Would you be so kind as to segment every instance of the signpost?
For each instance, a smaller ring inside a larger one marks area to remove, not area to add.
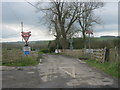
[[[73,47],[73,39],[71,39],[69,40],[70,44],[70,48],[72,51]]]
[[[93,31],[91,30],[86,30],[85,33],[89,35],[89,51],[91,54],[90,43],[90,34],[93,35]]]
[[[30,35],[31,37],[31,32],[20,32],[23,34],[21,35],[24,40],[25,40],[25,44],[23,48],[24,53],[25,55],[29,55],[31,50],[29,46],[28,47],[28,42]]]

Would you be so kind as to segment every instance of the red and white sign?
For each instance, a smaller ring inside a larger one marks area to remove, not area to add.
[[[91,30],[86,30],[86,32],[85,30],[86,34],[93,34],[93,31]]]
[[[21,35],[24,39],[26,43],[31,35],[31,32],[20,32],[23,34]]]

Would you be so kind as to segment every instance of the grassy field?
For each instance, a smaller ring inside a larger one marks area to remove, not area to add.
[[[34,51],[33,53],[33,51],[29,54],[31,55],[25,56],[21,50],[15,49],[11,49],[13,50],[3,50],[2,53],[2,65],[5,66],[28,66],[35,65],[39,63],[39,59],[41,58],[40,54],[37,53],[39,52]]]
[[[34,59],[30,56],[25,56],[27,57],[24,57],[20,60],[16,60],[12,62],[2,64],[5,66],[30,66],[35,65],[39,63],[40,62]]]

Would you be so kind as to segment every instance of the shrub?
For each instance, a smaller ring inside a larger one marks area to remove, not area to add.
[[[40,51],[44,53],[49,53],[50,52],[49,49],[41,49]]]
[[[38,61],[41,57],[42,59],[42,54],[45,54],[43,52],[39,51],[38,54]]]
[[[55,40],[53,41],[49,41],[48,47],[50,52],[51,53],[55,51],[56,47]]]

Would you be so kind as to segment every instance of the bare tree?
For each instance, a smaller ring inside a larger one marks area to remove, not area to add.
[[[104,4],[101,2],[63,2],[57,1],[59,2],[50,2],[44,6],[42,8],[40,2],[37,3],[36,6],[39,12],[40,11],[41,11],[45,13],[45,18],[47,21],[49,27],[52,32],[54,32],[54,36],[55,36],[57,41],[60,41],[61,44],[63,49],[66,49],[68,45],[67,40],[68,39],[73,36],[76,31],[77,33],[77,30],[75,30],[73,25],[76,21],[78,22],[80,27],[80,31],[82,32],[84,42],[85,42],[86,34],[85,36],[85,31],[90,28],[96,23],[100,23],[97,21],[100,21],[98,17],[95,17],[93,11],[98,8],[103,7]],[[62,40],[59,40],[60,39]]]
[[[50,2],[49,5],[49,7],[44,7],[40,10],[43,11],[44,11],[49,18],[49,16],[50,15],[53,17],[48,19],[50,19],[50,22],[55,25],[55,29],[54,27],[56,33],[56,37],[60,38],[62,39],[61,43],[63,44],[61,44],[63,49],[67,48],[67,35],[68,35],[71,28],[73,24],[77,19],[77,11],[78,7],[76,7],[76,3],[74,2]],[[39,2],[37,5],[38,9],[39,7]]]
[[[74,37],[79,37],[77,35],[79,32],[79,30],[75,24],[75,22],[71,27],[69,31],[68,30],[67,39],[70,39]]]
[[[51,19],[50,30],[56,38],[55,41],[57,50],[59,48],[60,42],[61,33],[60,30],[58,23],[57,17],[56,15],[52,21]]]
[[[78,10],[78,22],[80,27],[80,31],[82,32],[84,43],[84,47],[86,47],[86,43],[85,45],[86,41],[86,35],[85,34],[86,30],[92,29],[92,26],[97,23],[98,24],[100,24],[101,21],[100,18],[95,16],[94,14],[94,10],[95,10],[104,6],[104,3],[102,2],[82,2],[84,3],[79,3],[78,6],[80,5],[81,6]]]

